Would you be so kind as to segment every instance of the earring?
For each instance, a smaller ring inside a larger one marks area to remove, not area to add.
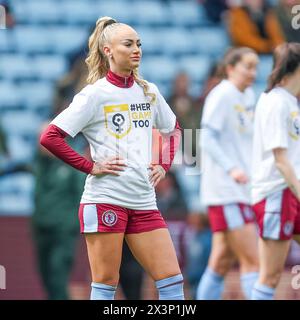
[[[111,55],[110,53],[109,58],[112,58],[112,54]]]

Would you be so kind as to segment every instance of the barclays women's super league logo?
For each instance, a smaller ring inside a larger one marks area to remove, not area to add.
[[[125,130],[121,127],[123,126],[125,122],[125,117],[120,113],[115,114],[112,118],[112,123],[114,124],[116,128],[116,132],[118,132],[120,134]]]
[[[6,29],[6,14],[5,7],[1,5],[0,6],[0,29]]]

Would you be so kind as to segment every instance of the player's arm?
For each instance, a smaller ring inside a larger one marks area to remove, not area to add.
[[[68,134],[58,127],[52,124],[50,124],[42,134],[40,138],[40,144],[57,157],[66,163],[70,165],[76,169],[88,174],[96,175],[107,174],[119,175],[119,171],[123,171],[125,165],[122,159],[115,157],[107,159],[100,163],[94,163],[81,155],[69,146],[65,140]]]
[[[203,150],[205,150],[216,163],[223,168],[223,170],[229,174],[237,183],[248,183],[248,178],[243,170],[239,169],[238,167],[224,149],[220,141],[220,135],[221,133],[217,130],[207,125],[206,125],[201,132],[201,146]]]
[[[277,149],[273,149],[273,152],[275,160],[275,164],[277,168],[283,176],[288,186],[300,202],[300,183],[296,176],[295,172],[287,156],[287,149],[285,148],[275,148]]]
[[[159,161],[159,163],[163,168],[166,172],[168,172],[173,162],[176,153],[179,147],[181,139],[182,132],[182,128],[180,126],[178,121],[176,121],[174,130],[169,133],[165,133],[161,132],[162,142],[162,149]]]
[[[177,120],[174,128],[171,132],[167,133],[160,132],[160,140],[161,142],[159,148],[159,153],[158,164],[151,164],[150,166],[151,172],[150,177],[150,181],[154,187],[158,184],[160,180],[164,178],[166,173],[168,172],[173,162],[175,156],[180,144],[182,132],[182,130]]]

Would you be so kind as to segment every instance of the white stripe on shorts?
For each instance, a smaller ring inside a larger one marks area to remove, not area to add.
[[[235,229],[240,227],[244,225],[245,224],[244,221],[239,205],[235,204],[227,204],[229,205],[224,205],[224,214],[227,225],[229,230]]]
[[[276,240],[280,238],[281,216],[281,211],[283,191],[278,191],[268,196],[266,199],[265,209],[263,221],[263,234],[262,236],[269,239],[274,239]]]
[[[85,204],[83,210],[83,218],[84,228],[84,232],[97,232],[98,230],[98,222],[97,209],[95,204]]]

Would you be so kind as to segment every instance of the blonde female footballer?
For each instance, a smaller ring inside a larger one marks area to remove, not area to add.
[[[118,284],[123,240],[126,240],[135,257],[154,280],[160,299],[184,299],[183,290],[183,279],[167,226],[157,208],[154,188],[163,177],[170,166],[180,139],[180,128],[173,113],[155,85],[140,78],[138,72],[141,56],[141,41],[134,28],[108,17],[98,19],[95,29],[89,39],[89,53],[86,61],[89,69],[88,84],[74,99],[70,106],[55,118],[41,137],[41,144],[62,160],[88,174],[79,210],[80,227],[85,236],[92,277],[91,292],[91,299],[113,299]],[[156,127],[165,136],[173,136],[172,143],[167,144],[162,156],[167,152],[170,159],[169,163],[151,164],[152,127]],[[68,135],[74,137],[79,132],[83,133],[90,145],[93,163],[73,151],[63,139]]]

